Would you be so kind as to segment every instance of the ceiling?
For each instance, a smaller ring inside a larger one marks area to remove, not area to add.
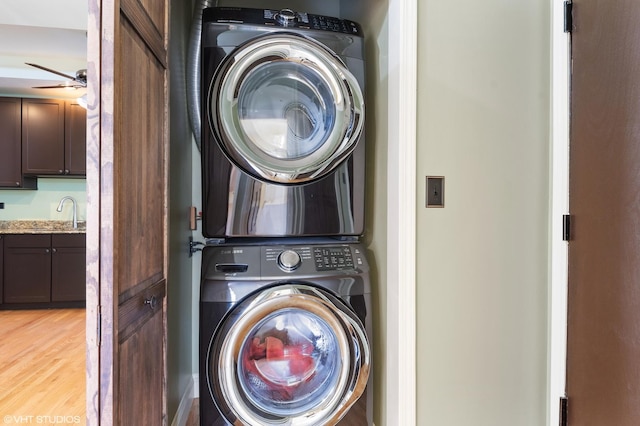
[[[87,0],[0,0],[0,96],[70,98],[75,98],[84,94],[86,89],[33,89],[33,86],[56,85],[68,81],[63,77],[26,65],[25,62],[35,63],[61,72],[68,75],[75,76],[77,70],[86,68],[87,48]]]

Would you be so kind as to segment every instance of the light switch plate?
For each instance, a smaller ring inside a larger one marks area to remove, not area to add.
[[[426,208],[444,208],[444,176],[426,176]]]

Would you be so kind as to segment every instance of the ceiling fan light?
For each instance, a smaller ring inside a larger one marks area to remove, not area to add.
[[[87,109],[87,95],[85,94],[76,99],[79,105],[85,109]]]

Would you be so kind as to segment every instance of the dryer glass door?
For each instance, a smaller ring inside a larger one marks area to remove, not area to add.
[[[270,288],[241,303],[216,333],[210,352],[209,375],[214,398],[229,421],[234,424],[238,420],[247,425],[269,425],[292,424],[301,425],[332,424],[342,417],[361,394],[368,379],[369,365],[369,348],[364,329],[353,313],[339,300],[318,288],[297,284],[289,284]]]
[[[355,147],[363,128],[364,99],[358,82],[336,55],[320,43],[298,34],[288,33],[276,33],[254,39],[240,46],[226,58],[216,73],[209,90],[208,104],[210,125],[222,149],[230,160],[251,176],[269,182],[292,184],[310,181],[326,175],[347,158]]]

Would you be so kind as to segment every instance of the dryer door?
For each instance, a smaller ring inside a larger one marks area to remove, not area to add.
[[[364,328],[353,312],[337,298],[318,288],[301,284],[283,284],[263,290],[241,302],[223,322],[215,333],[209,348],[207,363],[209,386],[213,398],[222,413],[230,423],[260,426],[269,425],[332,425],[338,422],[363,392],[368,380],[370,365],[370,348]]]
[[[345,160],[355,147],[363,128],[364,102],[362,91],[356,79],[337,56],[322,44],[298,34],[278,32],[248,41],[229,54],[218,69],[209,87],[207,107],[210,125],[222,150],[231,161],[248,174],[263,181],[285,184],[293,184],[307,182],[324,176]]]

